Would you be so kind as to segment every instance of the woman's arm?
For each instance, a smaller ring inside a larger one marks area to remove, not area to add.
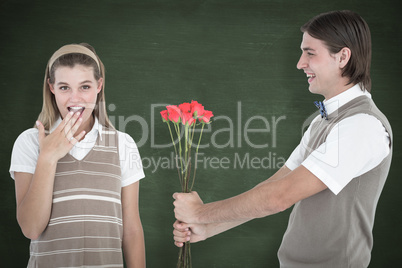
[[[123,250],[126,263],[128,268],[145,268],[145,247],[143,230],[140,218],[138,206],[139,188],[139,181],[138,181],[130,185],[122,188],[122,194],[121,198],[122,202],[123,224]]]
[[[24,235],[29,239],[36,240],[46,227],[49,221],[51,212],[54,176],[57,165],[39,156],[35,172],[35,174],[15,172],[15,183],[17,207],[17,220]]]
[[[37,123],[39,132],[38,134],[40,150],[36,167],[34,174],[19,172],[14,173],[15,180],[17,211],[17,220],[21,228],[24,235],[28,238],[35,240],[39,237],[49,222],[52,204],[53,189],[55,173],[58,160],[68,153],[77,142],[84,136],[85,132],[80,133],[75,139],[70,139],[75,133],[82,121],[78,119],[78,115],[73,116],[69,113],[52,134],[45,136],[45,131],[43,125],[39,122]]]

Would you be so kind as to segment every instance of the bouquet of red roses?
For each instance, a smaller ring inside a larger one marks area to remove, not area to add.
[[[166,110],[161,111],[162,120],[167,123],[174,148],[176,156],[176,166],[178,171],[178,175],[182,190],[185,193],[191,192],[195,180],[197,157],[203,130],[205,125],[210,123],[211,118],[213,115],[212,111],[205,110],[203,105],[194,100],[190,103],[183,103],[179,105],[170,105],[166,106]],[[191,261],[190,242],[186,242],[184,246],[180,250],[177,268],[184,268],[191,267]],[[194,136],[196,126],[201,126],[198,142],[196,147],[194,157],[192,152]],[[174,133],[175,133],[177,137],[176,141],[173,137]],[[171,122],[173,126],[173,133],[172,131]]]

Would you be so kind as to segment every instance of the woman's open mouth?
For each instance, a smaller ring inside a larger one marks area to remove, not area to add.
[[[73,112],[74,114],[78,112],[80,113],[80,117],[81,117],[85,109],[85,107],[75,106],[70,106],[72,107],[67,107],[67,108],[69,112]]]

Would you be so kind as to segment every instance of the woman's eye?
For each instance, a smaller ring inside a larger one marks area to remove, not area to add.
[[[68,87],[66,86],[62,86],[61,85],[60,90],[64,90],[63,91],[68,89]]]
[[[85,89],[85,90],[90,88],[90,86],[85,85],[81,87],[84,89]]]

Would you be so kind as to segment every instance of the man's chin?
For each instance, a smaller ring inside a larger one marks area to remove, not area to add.
[[[311,85],[309,85],[309,91],[313,94],[321,94],[321,91],[319,90],[315,87]]]

